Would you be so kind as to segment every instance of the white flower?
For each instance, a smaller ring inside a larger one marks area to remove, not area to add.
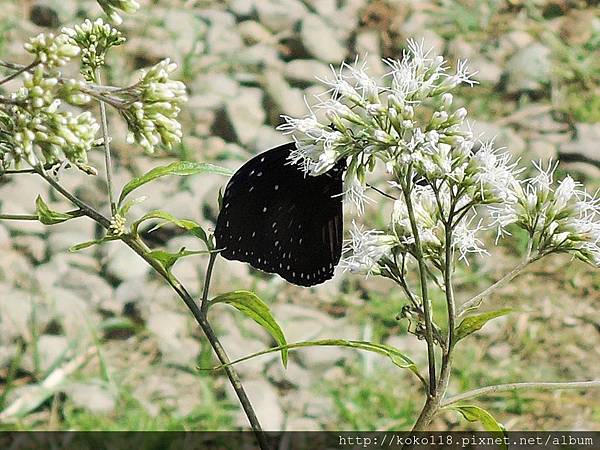
[[[65,65],[72,57],[77,56],[79,52],[79,48],[71,43],[70,38],[65,34],[55,35],[51,33],[47,34],[42,33],[28,40],[24,46],[25,50],[35,56],[36,60],[43,64],[46,68],[51,69]]]
[[[390,256],[392,250],[398,243],[397,239],[380,231],[372,230],[364,230],[363,226],[358,226],[353,220],[351,231],[350,229],[351,238],[344,249],[351,254],[341,260],[340,266],[345,270],[357,273],[375,274],[379,273],[378,263],[382,258]]]
[[[114,23],[118,25],[122,23],[122,19],[117,11],[122,11],[126,13],[132,14],[139,9],[139,3],[135,0],[98,0],[98,2],[101,7],[107,15]]]
[[[483,254],[488,254],[488,253],[484,246],[483,241],[479,239],[477,235],[483,228],[482,224],[483,220],[480,220],[475,227],[469,229],[469,226],[476,216],[472,216],[469,220],[463,220],[454,228],[453,237],[454,244],[459,253],[459,258],[468,264],[468,261],[466,257],[468,253]]]

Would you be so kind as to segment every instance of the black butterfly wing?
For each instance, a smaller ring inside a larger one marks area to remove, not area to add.
[[[341,162],[325,174],[315,177],[306,175],[295,165],[289,164],[287,159],[295,144],[290,143],[275,148],[258,155],[242,166],[233,176],[225,189],[222,208],[219,214],[215,231],[217,248],[223,248],[221,254],[227,259],[247,262],[256,268],[271,273],[277,273],[289,282],[304,286],[312,286],[331,278],[341,255],[343,227],[342,204],[342,175],[346,165]]]

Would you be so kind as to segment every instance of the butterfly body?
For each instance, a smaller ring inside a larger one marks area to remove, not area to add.
[[[263,271],[277,274],[292,283],[303,286],[310,286],[321,283],[331,278],[341,255],[343,227],[342,200],[343,187],[342,178],[346,163],[340,162],[325,174],[315,177],[305,174],[300,167],[289,162],[288,157],[295,144],[288,143],[257,155],[242,166],[231,178],[224,192],[222,203],[215,230],[216,245],[226,259],[246,262]]]

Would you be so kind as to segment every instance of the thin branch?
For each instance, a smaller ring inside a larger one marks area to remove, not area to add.
[[[371,188],[372,189],[377,192],[383,196],[393,200],[398,200],[397,198],[387,193],[372,185],[368,183],[367,182],[367,187]]]
[[[436,369],[432,321],[433,323],[431,302],[428,296],[426,267],[421,249],[421,243],[419,233],[408,186],[407,182],[401,182],[401,185],[410,221],[415,244],[415,253],[419,268],[421,291],[421,295],[425,319],[425,338],[427,346],[429,374],[429,394],[431,397],[435,396],[436,390]]]
[[[211,253],[210,255],[204,282],[203,294],[202,295],[201,311],[203,315],[206,315],[208,310],[209,302],[208,298],[213,269],[218,253]]]
[[[445,407],[458,402],[486,395],[491,395],[499,393],[516,391],[521,390],[539,390],[543,391],[562,390],[568,390],[594,388],[600,388],[600,380],[592,380],[590,381],[564,382],[532,382],[512,383],[488,386],[476,389],[450,397],[441,403],[441,407]]]
[[[0,220],[11,220],[34,221],[38,221],[39,219],[38,215],[20,214],[0,214]],[[74,218],[83,216],[86,214],[80,209],[66,212],[65,214],[72,216]]]
[[[0,177],[7,175],[28,174],[32,174],[36,173],[36,169],[30,168],[32,169],[18,169],[0,170]]]
[[[487,288],[483,291],[461,305],[457,316],[460,317],[466,313],[470,309],[479,307],[483,300],[498,289],[504,286],[520,274],[525,268],[545,255],[543,254],[539,254],[535,256],[527,258],[517,266],[510,272],[504,276],[492,285]]]
[[[35,171],[41,176],[56,190],[80,209],[87,216],[91,218],[105,228],[108,229],[110,225],[110,220],[92,207],[74,195],[69,192],[63,187],[53,178],[45,172],[42,168],[39,168]]]
[[[24,66],[18,69],[12,74],[8,76],[1,80],[0,81],[0,85],[1,85],[17,77],[23,73],[23,72],[28,71],[33,68],[39,64],[38,60],[33,61],[33,62],[26,66]]]
[[[39,219],[37,215],[29,215],[25,214],[21,215],[17,214],[0,214],[0,220],[13,220],[32,221],[36,221]]]
[[[103,137],[103,141],[105,162],[105,168],[108,194],[112,217],[118,213],[117,212],[116,204],[114,200],[112,174],[112,166],[110,146],[106,107],[103,100],[99,100],[101,120],[101,128]],[[95,74],[95,80],[97,83],[101,83],[100,69],[96,69]]]

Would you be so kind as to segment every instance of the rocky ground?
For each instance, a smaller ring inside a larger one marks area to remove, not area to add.
[[[109,121],[118,165],[114,181],[118,185],[160,163],[181,158],[213,162],[235,169],[251,155],[287,140],[275,128],[282,114],[301,116],[314,94],[322,91],[315,77],[327,77],[330,65],[365,54],[372,72],[384,72],[381,57],[398,57],[407,38],[420,39],[450,59],[469,58],[480,85],[462,92],[459,101],[468,107],[475,131],[484,133],[525,161],[556,158],[592,189],[600,186],[600,16],[596,1],[557,0],[445,1],[289,0],[145,1],[138,14],[126,17],[122,28],[129,40],[111,56],[107,80],[116,85],[129,83],[134,70],[168,57],[180,65],[179,76],[189,87],[189,102],[183,114],[184,142],[174,153],[147,156],[125,142],[125,124],[116,116]],[[194,369],[215,365],[210,350],[181,301],[130,251],[117,243],[75,254],[66,252],[72,244],[92,239],[99,232],[89,220],[81,219],[49,228],[35,222],[0,222],[0,423],[9,428],[144,429],[226,429],[246,425],[224,376]],[[600,274],[559,256],[538,265],[494,298],[496,304],[518,304],[523,313],[493,323],[460,355],[451,389],[456,392],[483,384],[521,380],[565,380],[598,378],[600,355]],[[293,354],[288,369],[283,370],[276,354],[241,364],[238,369],[266,429],[400,429],[409,427],[420,400],[409,377],[387,361],[341,349],[304,349]],[[235,287],[255,290],[270,305],[289,341],[331,337],[383,340],[409,353],[417,363],[424,363],[424,348],[393,319],[403,303],[401,293],[380,281],[337,274],[333,281],[309,290],[297,288],[238,263],[219,260],[211,289],[216,293]],[[600,393],[561,392],[501,396],[481,402],[511,429],[600,429]],[[69,0],[5,1],[0,10],[0,58],[25,63],[21,42],[30,35],[101,15],[96,3]],[[158,208],[212,227],[217,210],[216,196],[224,178],[204,176],[185,180],[165,179],[144,190],[149,199],[131,215]],[[272,345],[268,335],[221,304],[210,315],[227,350],[233,359]],[[62,211],[71,207],[32,175],[0,180],[1,212],[31,213],[38,193],[51,200],[51,206]],[[504,246],[459,274],[459,298],[466,298],[514,266],[519,247]],[[106,201],[103,182],[65,171],[62,182],[92,204],[102,205]],[[200,288],[206,260],[187,258],[176,265],[175,274],[196,294]],[[153,242],[174,250],[198,247],[198,243],[169,229],[152,235]],[[437,428],[464,428],[453,415],[439,417]],[[91,161],[102,168],[102,154],[91,154]]]

